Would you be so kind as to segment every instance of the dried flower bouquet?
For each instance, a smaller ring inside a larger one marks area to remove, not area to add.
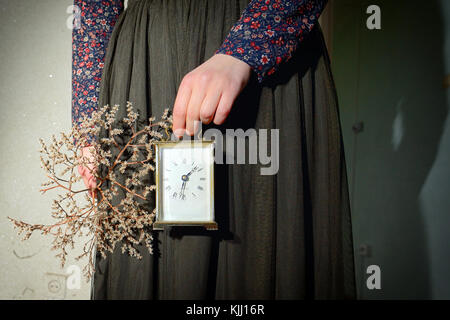
[[[168,108],[157,123],[154,118],[140,120],[137,112],[133,111],[132,103],[128,103],[126,109],[126,117],[117,120],[118,105],[111,107],[107,105],[94,112],[90,117],[85,116],[79,126],[73,126],[69,136],[62,131],[59,139],[52,134],[52,143],[47,146],[41,138],[41,166],[45,171],[49,180],[42,184],[41,193],[45,193],[51,190],[60,191],[53,201],[51,216],[56,220],[52,225],[34,225],[8,217],[23,236],[23,240],[28,239],[34,231],[39,231],[44,235],[51,235],[53,239],[51,249],[59,251],[57,255],[63,268],[66,261],[68,250],[74,248],[76,237],[89,236],[76,260],[87,257],[88,262],[82,271],[88,281],[93,274],[95,268],[94,264],[96,251],[104,258],[108,252],[112,252],[118,244],[122,244],[122,252],[140,259],[141,255],[135,246],[144,245],[152,253],[152,237],[151,230],[155,215],[153,191],[157,187],[153,184],[154,158],[154,142],[169,140],[172,121]],[[95,189],[76,189],[75,184],[83,178],[76,174],[78,166],[85,166],[97,180]],[[80,151],[87,145],[91,146],[91,157],[80,156]],[[94,166],[90,163],[93,169],[89,168],[89,159],[94,159]],[[95,136],[106,137],[96,140],[91,138]]]

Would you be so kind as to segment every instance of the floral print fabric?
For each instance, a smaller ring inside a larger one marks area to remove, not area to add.
[[[217,52],[233,56],[249,64],[256,73],[260,82],[275,72],[281,63],[289,60],[298,45],[314,27],[328,0],[252,0],[242,14],[240,19],[232,28],[222,45]]]
[[[106,49],[110,35],[119,16],[123,8],[123,4],[121,0],[88,0],[84,1],[80,0],[74,0],[74,19],[72,37],[72,124],[78,126],[84,114],[90,115],[97,107],[99,88]]]
[[[249,64],[257,75],[260,82],[276,71],[279,65],[290,58],[300,42],[305,38],[315,25],[328,0],[251,0],[239,19],[232,28],[221,46],[216,52],[233,56]],[[123,2],[119,0],[90,1],[74,0],[74,5],[81,9],[81,27],[73,29],[73,90],[72,121],[74,125],[78,125],[84,114],[88,115],[96,110],[103,63],[108,41],[117,19],[123,8]]]

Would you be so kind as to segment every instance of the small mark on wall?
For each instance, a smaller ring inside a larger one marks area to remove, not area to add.
[[[450,73],[448,76],[447,74],[444,78],[444,80],[443,85],[445,89],[446,89],[450,88]]]
[[[19,259],[27,259],[31,258],[39,253],[39,251],[35,253],[28,255],[20,255],[14,250],[13,249],[13,254]]]
[[[34,290],[28,287],[27,287],[19,294],[14,296],[13,299],[18,300],[29,300],[33,298],[34,298],[35,292]]]

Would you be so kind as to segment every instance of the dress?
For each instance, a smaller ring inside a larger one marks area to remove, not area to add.
[[[262,82],[259,73],[255,74],[237,100],[226,122],[219,129],[230,128],[279,129],[279,172],[275,175],[260,175],[261,165],[216,164],[215,190],[216,216],[220,231],[209,231],[194,227],[173,227],[163,232],[155,232],[157,253],[149,255],[144,247],[139,249],[144,259],[138,260],[121,253],[120,247],[105,259],[97,258],[93,299],[339,299],[355,297],[353,249],[346,169],[336,94],[326,50],[320,29],[317,24],[296,49],[289,61],[279,64],[271,76]],[[106,55],[99,96],[99,105],[124,105],[130,100],[144,120],[151,116],[160,117],[164,109],[173,105],[178,86],[184,75],[214,54],[247,5],[249,1],[207,0],[132,0],[118,20],[111,37]]]

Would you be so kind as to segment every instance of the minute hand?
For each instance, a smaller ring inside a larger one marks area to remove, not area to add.
[[[182,200],[183,198],[186,185],[186,181],[183,181],[183,182],[180,192],[180,196],[179,196]]]

